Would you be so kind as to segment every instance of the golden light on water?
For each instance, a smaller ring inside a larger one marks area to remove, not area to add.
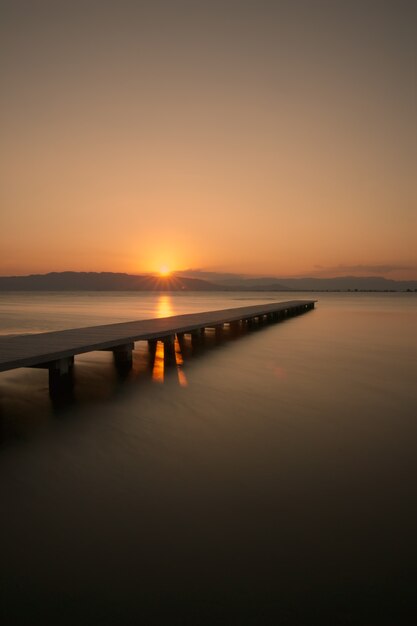
[[[156,347],[153,367],[152,374],[152,379],[154,382],[163,383],[164,381],[164,345],[162,341],[158,341]]]
[[[177,370],[178,378],[179,385],[182,387],[186,387],[188,386],[188,382],[185,374],[184,371],[178,368]]]
[[[182,356],[180,344],[178,339],[176,335],[175,340],[175,357],[177,366],[179,366],[183,365],[183,358]]]
[[[159,296],[157,303],[157,308],[156,312],[158,318],[167,317],[174,315],[174,312],[172,304],[172,299],[170,295],[163,294]]]
[[[152,380],[157,383],[164,383],[166,366],[164,348],[164,344],[162,341],[158,341],[156,347],[152,371]],[[178,382],[181,387],[187,387],[188,383],[186,375],[183,369],[184,362],[179,341],[177,337],[175,337],[175,342],[174,346],[175,352],[175,366],[178,378]]]
[[[177,373],[178,378],[178,382],[181,387],[187,387],[188,383],[187,378],[183,369],[184,362],[181,349],[180,343],[176,335],[175,342],[175,357]]]
[[[165,363],[164,346],[163,342],[159,341],[157,342],[152,375],[152,379],[156,382],[163,383],[165,376]],[[167,294],[161,294],[157,300],[156,315],[159,318],[168,317],[175,314],[171,296]],[[183,387],[187,387],[187,379],[182,369],[183,361],[180,344],[176,336],[174,345],[175,353],[175,363],[177,371],[179,384]]]

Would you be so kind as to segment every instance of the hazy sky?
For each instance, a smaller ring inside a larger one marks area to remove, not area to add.
[[[415,2],[401,1],[196,0],[188,2],[137,1],[0,0],[1,171],[0,190],[0,274],[17,274],[57,270],[152,271],[166,264],[172,269],[197,268],[275,275],[358,273],[417,278],[417,42]]]

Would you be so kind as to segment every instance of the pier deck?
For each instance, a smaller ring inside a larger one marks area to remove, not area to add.
[[[134,321],[26,335],[0,337],[0,372],[23,367],[44,367],[50,369],[50,382],[61,375],[66,375],[71,368],[76,355],[93,351],[112,350],[116,359],[128,360],[136,341],[155,341],[160,340],[168,343],[175,336],[199,331],[205,328],[218,327],[228,323],[250,322],[255,319],[275,320],[303,313],[314,308],[315,300],[296,300],[291,301],[179,315],[169,317]]]

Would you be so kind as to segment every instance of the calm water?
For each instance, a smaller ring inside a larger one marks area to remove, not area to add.
[[[161,354],[151,364],[146,345],[137,344],[132,371],[124,378],[116,374],[110,353],[93,353],[76,357],[74,396],[53,404],[48,395],[46,371],[25,369],[0,374],[0,573],[0,615],[4,624],[224,624],[416,624],[417,546],[417,296],[413,294],[319,294],[316,311],[234,338],[227,334],[219,343],[209,334],[206,346],[195,352],[186,344],[176,366],[165,368]],[[289,299],[307,294],[0,294],[0,334],[25,333]]]

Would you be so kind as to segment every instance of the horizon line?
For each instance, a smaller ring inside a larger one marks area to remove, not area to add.
[[[187,273],[217,274],[220,278],[222,275],[229,276],[228,280],[250,280],[255,279],[274,280],[278,281],[283,280],[316,280],[359,279],[370,279],[385,280],[395,282],[417,282],[417,277],[403,279],[391,278],[384,274],[356,274],[354,273],[321,275],[308,274],[288,276],[284,276],[264,274],[252,274],[224,271],[217,271],[201,269],[173,270],[167,275],[163,275],[156,271],[150,271],[138,273],[131,273],[126,271],[94,270],[75,270],[67,269],[65,270],[51,270],[43,272],[22,273],[8,274],[0,274],[0,278],[27,278],[35,276],[44,276],[60,274],[91,274],[102,275],[102,274],[131,276],[137,277],[150,276],[164,280],[168,280],[174,276],[178,277],[188,278],[210,282],[210,278],[199,278],[195,276],[186,276]]]

